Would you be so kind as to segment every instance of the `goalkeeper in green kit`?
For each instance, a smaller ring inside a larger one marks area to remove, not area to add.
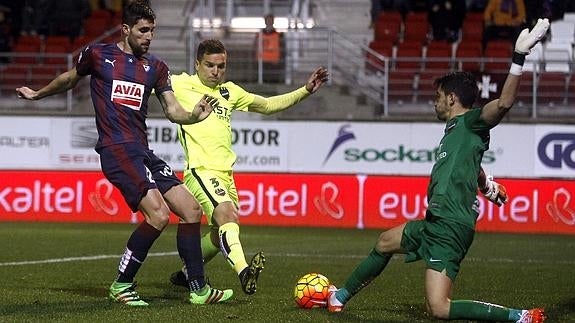
[[[331,285],[327,305],[329,312],[340,312],[352,297],[382,273],[392,256],[397,253],[406,254],[406,262],[424,260],[426,264],[425,277],[425,304],[429,315],[437,319],[456,320],[502,321],[524,323],[539,323],[545,320],[544,309],[515,309],[473,300],[451,300],[453,285],[461,264],[473,241],[478,213],[477,185],[488,199],[498,204],[505,202],[506,194],[502,187],[484,176],[480,164],[483,154],[488,148],[490,130],[498,124],[513,105],[519,86],[524,61],[531,48],[545,35],[549,27],[548,19],[540,19],[530,32],[527,28],[521,32],[516,41],[510,70],[502,89],[500,98],[490,102],[482,108],[471,108],[479,92],[473,75],[465,72],[451,73],[436,79],[435,111],[439,120],[446,121],[444,135],[440,142],[435,165],[432,170],[428,191],[428,207],[425,219],[408,222],[381,233],[373,250],[353,271],[340,289]]]

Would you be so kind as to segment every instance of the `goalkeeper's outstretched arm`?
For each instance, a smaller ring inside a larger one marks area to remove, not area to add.
[[[545,36],[549,27],[549,22],[547,18],[539,20],[530,32],[526,27],[519,35],[516,41],[510,70],[502,89],[500,98],[492,101],[485,105],[482,111],[481,118],[488,124],[494,126],[498,124],[512,106],[515,100],[519,86],[523,66],[525,57],[540,39]]]

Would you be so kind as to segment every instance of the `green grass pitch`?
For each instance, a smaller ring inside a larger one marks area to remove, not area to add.
[[[206,266],[206,272],[213,286],[233,288],[236,296],[229,303],[196,307],[185,303],[186,291],[169,283],[169,274],[181,267],[175,248],[176,225],[170,225],[157,241],[137,277],[141,297],[151,303],[148,308],[129,308],[107,301],[108,287],[115,276],[120,255],[135,225],[103,224],[16,223],[0,223],[0,322],[221,322],[429,322],[423,311],[423,262],[404,264],[402,256],[394,258],[381,276],[349,302],[344,313],[331,314],[324,309],[305,310],[297,308],[293,299],[294,286],[298,278],[307,272],[321,272],[337,285],[341,285],[351,270],[371,250],[379,231],[330,229],[261,227],[241,227],[241,236],[247,259],[260,249],[266,253],[266,266],[260,277],[257,294],[250,296],[244,295],[235,274],[220,255]],[[575,238],[571,236],[491,234],[479,233],[463,265],[454,288],[453,299],[474,299],[518,308],[545,307],[550,322],[575,322]]]

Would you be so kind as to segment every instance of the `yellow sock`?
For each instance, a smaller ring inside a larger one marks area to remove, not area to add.
[[[210,232],[207,232],[201,239],[201,243],[202,255],[204,263],[204,264],[207,263],[216,256],[219,251],[220,251],[219,248],[212,243],[210,235]]]
[[[222,252],[233,269],[239,274],[242,270],[248,266],[245,257],[241,243],[239,239],[239,225],[235,223],[231,222],[220,226],[219,231],[220,247]]]

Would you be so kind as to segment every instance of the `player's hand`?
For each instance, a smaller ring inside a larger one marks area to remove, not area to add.
[[[522,30],[517,39],[515,45],[515,52],[522,54],[529,54],[530,51],[541,38],[546,34],[549,27],[549,22],[547,18],[542,19],[540,18],[530,32],[527,28]]]
[[[498,183],[494,181],[492,176],[488,176],[485,183],[485,187],[479,189],[485,198],[499,206],[502,205],[508,201],[508,197],[506,189],[503,185]]]
[[[218,100],[214,97],[208,95],[204,95],[200,101],[196,104],[193,111],[193,115],[196,117],[197,121],[201,121],[208,117],[210,114],[219,104]]]
[[[326,68],[324,67],[319,67],[312,73],[305,86],[307,91],[310,93],[315,93],[323,84],[327,82],[329,78],[329,74]]]
[[[35,100],[37,92],[27,87],[18,87],[20,88],[16,88],[16,90],[18,98],[20,98],[30,100]]]

